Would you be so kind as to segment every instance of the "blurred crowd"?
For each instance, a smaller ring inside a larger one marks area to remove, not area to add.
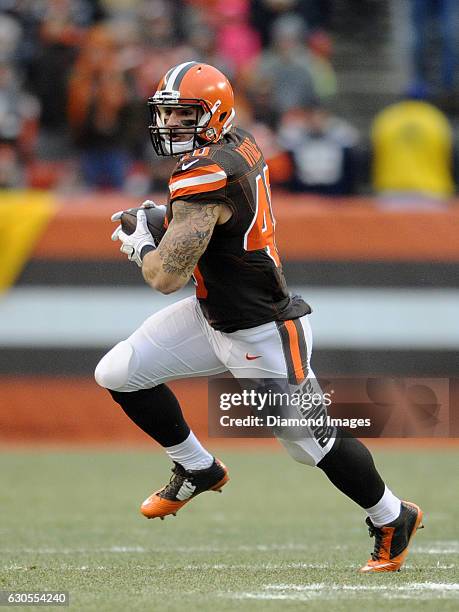
[[[444,0],[411,0],[414,36],[412,81],[405,93],[409,98],[376,116],[367,147],[357,129],[332,111],[339,92],[333,60],[333,37],[329,28],[335,0],[0,0],[0,186],[66,190],[87,189],[117,189],[140,195],[165,188],[174,161],[156,158],[148,139],[146,99],[153,94],[160,78],[172,65],[191,60],[205,61],[225,72],[236,91],[237,124],[253,132],[268,161],[272,183],[290,191],[337,196],[357,194],[368,184],[389,202],[401,190],[408,201],[413,193],[424,194],[428,202],[447,199],[456,191],[454,136],[446,115],[427,101],[429,93],[425,32],[433,9],[444,6],[450,10],[440,17],[445,47],[442,63],[442,93],[448,100],[455,92],[456,59],[451,24],[457,24],[454,2]],[[366,0],[352,1],[352,11]]]

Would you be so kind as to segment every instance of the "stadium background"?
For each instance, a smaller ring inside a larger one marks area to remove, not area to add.
[[[253,102],[249,80],[260,55],[264,53],[263,38],[269,29],[255,20],[271,6],[270,27],[287,18],[309,19],[305,37],[307,51],[327,62],[335,84],[324,91],[319,82],[316,98],[329,112],[350,122],[359,133],[361,166],[370,163],[371,125],[378,112],[415,86],[410,72],[414,2],[278,2],[183,3],[139,2],[134,10],[121,3],[59,2],[5,4],[3,28],[12,23],[21,28],[13,41],[3,49],[4,62],[16,71],[17,84],[43,108],[36,118],[36,137],[27,155],[14,140],[2,139],[2,150],[16,147],[20,169],[1,193],[2,219],[0,330],[0,370],[3,380],[2,438],[6,440],[44,436],[52,440],[61,438],[70,426],[72,438],[83,420],[94,429],[91,435],[112,438],[107,429],[91,424],[103,405],[105,418],[116,421],[126,435],[141,438],[92,383],[92,369],[106,349],[130,333],[152,311],[191,292],[191,288],[169,297],[152,294],[133,265],[129,267],[108,238],[111,231],[110,214],[152,196],[158,203],[165,200],[164,180],[170,165],[155,159],[147,138],[142,95],[136,88],[131,106],[142,117],[133,122],[143,147],[133,160],[122,188],[90,188],[83,173],[67,174],[69,165],[77,168],[82,154],[66,123],[70,94],[53,92],[37,86],[38,76],[26,79],[35,66],[29,47],[33,45],[42,65],[72,48],[74,61],[63,64],[69,81],[76,77],[79,58],[97,30],[96,46],[103,46],[100,28],[112,33],[119,53],[137,52],[134,69],[155,55],[154,75],[172,55],[179,61],[195,57],[193,31],[218,33],[214,54],[238,84],[237,96],[244,109]],[[457,322],[459,263],[459,217],[455,200],[439,201],[425,211],[423,193],[408,209],[402,200],[390,210],[383,206],[373,186],[371,172],[363,173],[352,195],[329,197],[309,193],[293,194],[281,183],[273,186],[278,242],[289,284],[303,294],[313,307],[312,323],[315,337],[314,368],[319,375],[456,376],[459,333]],[[222,44],[230,15],[250,25],[258,43],[246,44],[246,61]],[[134,41],[126,24],[137,25],[142,17],[164,46],[143,32]],[[271,174],[278,177],[279,156],[266,136]],[[244,110],[241,122],[260,134],[260,119]],[[431,73],[439,68],[441,40],[433,38]],[[445,94],[433,76],[434,103],[444,107]],[[457,119],[451,101],[447,111],[453,135]],[[265,122],[272,139],[279,135],[279,123]],[[33,131],[26,120],[20,140]],[[54,120],[45,103],[53,100]],[[80,402],[81,388],[86,389],[87,399]],[[199,400],[199,411],[205,411],[205,401]],[[170,23],[180,15],[177,29]],[[118,72],[132,74],[132,67]],[[18,425],[17,410],[23,415]]]
[[[137,268],[127,263],[110,240],[112,212],[137,204],[148,196],[160,203],[165,200],[164,179],[170,167],[154,158],[148,143],[147,120],[140,91],[132,104],[136,115],[132,161],[122,186],[97,188],[89,184],[81,171],[82,153],[69,128],[67,100],[54,100],[53,113],[60,118],[54,123],[46,104],[53,98],[32,59],[37,48],[44,63],[70,47],[69,76],[87,33],[109,21],[139,23],[144,19],[160,33],[166,19],[175,20],[177,27],[161,51],[150,39],[143,49],[142,59],[152,53],[160,66],[176,56],[180,62],[197,57],[191,33],[197,26],[221,36],[225,25],[236,18],[248,22],[250,12],[271,5],[275,7],[272,23],[286,11],[309,20],[306,41],[309,51],[319,57],[330,85],[317,93],[321,106],[350,124],[358,134],[362,174],[351,194],[335,196],[291,192],[282,180],[284,159],[277,146],[277,122],[262,127],[252,108],[244,58],[223,57],[236,83],[244,125],[262,136],[268,144],[274,172],[273,201],[279,247],[289,285],[302,294],[313,307],[314,369],[319,376],[372,375],[439,377],[450,379],[453,432],[458,435],[456,408],[459,395],[458,375],[459,219],[456,195],[425,204],[425,193],[410,198],[409,207],[402,196],[392,207],[385,206],[372,182],[371,126],[378,112],[415,88],[412,66],[412,1],[243,2],[156,1],[0,2],[2,32],[14,22],[19,26],[16,42],[1,49],[1,63],[15,74],[18,96],[26,96],[33,111],[20,118],[21,129],[13,139],[2,133],[0,211],[0,440],[4,472],[21,479],[33,463],[52,473],[53,454],[46,450],[60,447],[59,460],[72,473],[75,448],[150,448],[149,443],[93,382],[92,373],[99,358],[108,348],[134,330],[148,314],[192,292],[191,286],[172,296],[157,295],[145,287]],[[456,143],[457,88],[446,90],[434,80],[440,66],[441,29],[431,33],[430,74],[434,82],[431,101],[446,114]],[[205,380],[173,384],[194,430],[206,439],[207,413]],[[455,439],[410,443],[413,467],[421,447],[426,449],[418,465],[427,465],[429,452],[439,471],[449,464],[438,449],[449,447],[452,467],[457,460]],[[268,454],[277,453],[273,441],[229,444],[237,462],[259,462],[244,455],[248,445]],[[251,63],[262,53],[266,28],[253,20],[251,27],[259,36],[258,47],[247,47]],[[391,441],[390,445],[377,444],[389,466],[405,443]],[[30,493],[12,485],[11,512]],[[63,37],[49,45],[43,31],[54,27]],[[107,455],[107,461],[118,462],[115,455]],[[57,477],[54,487],[66,487]],[[210,440],[213,449],[223,442]]]

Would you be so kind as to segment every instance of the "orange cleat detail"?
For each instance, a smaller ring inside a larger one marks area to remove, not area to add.
[[[158,495],[161,491],[161,489],[148,497],[141,505],[141,513],[148,518],[156,518],[158,517],[162,519],[169,514],[176,515],[177,511],[186,504],[186,501],[181,502],[177,501],[177,502],[167,500],[162,498]]]
[[[369,527],[369,532],[371,537],[375,537],[375,549],[367,563],[360,570],[361,573],[388,572],[399,571],[403,564],[408,554],[409,546],[417,530],[424,527],[422,523],[423,513],[421,509],[414,503],[403,501],[401,505],[401,509],[400,516],[390,524],[379,528],[374,526],[368,517],[366,521]]]
[[[165,516],[170,515],[176,516],[176,513],[187,503],[192,499],[201,493],[207,491],[216,491],[221,492],[221,488],[229,481],[228,471],[224,464],[215,458],[213,463],[209,468],[202,470],[186,470],[176,462],[172,470],[173,474],[168,485],[150,495],[142,504],[140,510],[143,515],[148,518],[160,518],[163,520]]]

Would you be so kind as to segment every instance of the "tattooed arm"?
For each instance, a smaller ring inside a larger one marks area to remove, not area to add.
[[[216,224],[224,222],[227,217],[228,210],[224,205],[214,204],[195,204],[176,201],[173,205],[173,218],[158,248],[144,256],[142,271],[145,281],[152,287],[165,294],[171,293],[181,288],[188,282],[199,259],[204,252],[209,242]]]

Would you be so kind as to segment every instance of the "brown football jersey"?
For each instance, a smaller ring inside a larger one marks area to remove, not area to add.
[[[216,226],[206,250],[200,259],[194,273],[197,297],[207,321],[215,329],[228,332],[249,328],[273,321],[295,319],[312,311],[300,296],[291,296],[288,292],[275,241],[275,222],[272,211],[268,167],[253,137],[242,129],[234,129],[218,143],[198,149],[180,158],[169,181],[169,196],[167,218],[170,223],[173,215],[172,203],[177,200],[202,204],[223,203],[232,211],[232,216],[226,223]]]

